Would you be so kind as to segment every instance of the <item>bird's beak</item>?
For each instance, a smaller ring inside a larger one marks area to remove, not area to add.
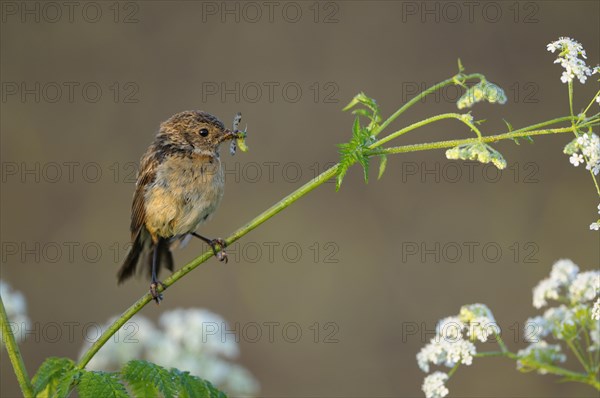
[[[235,140],[233,139],[241,138],[241,132],[237,131],[234,132],[228,129],[227,128],[221,136],[219,141],[222,142],[230,140]]]

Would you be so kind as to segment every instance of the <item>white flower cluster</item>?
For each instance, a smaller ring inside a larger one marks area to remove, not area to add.
[[[502,88],[493,83],[485,81],[481,81],[467,90],[459,99],[457,102],[458,109],[470,108],[476,103],[483,101],[486,101],[490,103],[506,104],[507,98]]]
[[[579,272],[579,267],[570,260],[563,259],[555,263],[548,278],[541,281],[533,290],[533,304],[537,309],[548,305],[547,299],[566,303],[547,309],[542,316],[527,319],[524,330],[526,341],[532,342],[535,349],[540,350],[544,347],[541,338],[551,336],[559,340],[569,340],[577,337],[585,330],[589,331],[591,341],[587,351],[597,351],[600,347],[600,270]],[[592,307],[593,299],[597,302]]]
[[[30,321],[26,313],[26,301],[22,293],[11,288],[9,284],[1,280],[0,281],[0,295],[2,298],[8,318],[9,322],[18,325],[20,330],[27,330],[30,323]],[[23,334],[16,333],[14,338],[18,341],[22,341]],[[4,338],[0,338],[0,345],[3,345]]]
[[[590,133],[585,133],[576,138],[566,145],[563,151],[566,154],[570,155],[570,163],[576,167],[580,164],[586,163],[586,169],[591,171],[597,176],[600,172],[600,138],[596,134],[589,132]]]
[[[463,305],[458,315],[445,318],[439,321],[436,327],[436,335],[416,356],[418,365],[423,372],[430,372],[430,364],[441,365],[451,368],[458,364],[471,365],[476,352],[476,348],[472,341],[478,340],[483,342],[487,341],[489,335],[500,331],[491,312],[488,307],[482,304]],[[449,376],[442,372],[434,372],[425,378],[422,388],[427,397],[443,397],[449,393],[444,384]]]
[[[446,151],[446,155],[447,159],[456,160],[454,159],[467,160],[474,160],[485,164],[490,162],[500,170],[506,168],[507,163],[502,154],[490,146],[482,142],[478,142],[473,144],[464,144],[451,148]]]
[[[600,230],[600,218],[599,220],[591,224],[590,225],[590,230]],[[598,205],[598,213],[600,216],[600,205]]]
[[[201,309],[177,309],[163,313],[159,320],[162,329],[158,328],[149,320],[142,316],[137,315],[124,325],[102,348],[90,361],[88,368],[95,370],[118,370],[127,362],[134,359],[144,359],[167,368],[175,368],[185,371],[209,381],[219,388],[232,395],[255,396],[258,392],[259,384],[245,368],[232,362],[239,356],[239,349],[235,340],[224,319],[209,311]],[[106,329],[116,318],[112,318],[102,330]],[[93,342],[82,348],[83,354]]]
[[[422,387],[422,389],[426,396],[426,398],[443,398],[450,392],[444,384],[448,379],[449,377],[446,373],[437,371],[430,375],[425,378]]]
[[[549,278],[543,280],[533,289],[534,303],[535,308],[540,308],[548,303],[542,297],[553,299],[566,298],[572,305],[583,304],[593,300],[600,295],[600,270],[579,272],[579,267],[570,260],[564,259],[558,261],[554,264]],[[554,285],[553,289],[546,289],[547,284]]]
[[[591,316],[593,320],[600,320],[600,297],[599,297],[594,304],[592,311],[592,315]]]
[[[587,59],[586,53],[581,44],[571,38],[565,37],[560,37],[559,40],[552,42],[547,45],[547,50],[553,53],[559,50],[559,54],[554,63],[558,63],[565,69],[562,74],[561,79],[562,83],[572,82],[575,77],[583,84],[584,84],[588,76],[590,76],[597,71],[597,68],[592,69],[586,64],[584,60]],[[579,58],[581,55],[582,59]]]

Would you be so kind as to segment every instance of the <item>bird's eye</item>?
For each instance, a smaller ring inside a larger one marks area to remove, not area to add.
[[[209,132],[208,129],[204,128],[199,131],[199,134],[204,137],[208,136]]]

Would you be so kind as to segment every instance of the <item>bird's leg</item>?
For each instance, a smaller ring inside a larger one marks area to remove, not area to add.
[[[157,291],[159,285],[164,289],[165,287],[163,283],[157,279],[158,257],[158,242],[153,245],[153,250],[151,270],[151,276],[150,293],[157,304],[158,305],[163,298],[162,294]]]
[[[207,243],[212,249],[215,256],[219,261],[224,261],[226,264],[228,261],[227,253],[223,250],[226,246],[226,242],[220,238],[210,239],[202,236],[195,232],[192,232],[191,234]],[[221,250],[217,252],[216,245],[220,245]]]

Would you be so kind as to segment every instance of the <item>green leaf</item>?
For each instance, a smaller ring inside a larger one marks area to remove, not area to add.
[[[372,111],[371,111],[368,109],[363,108],[359,108],[352,111],[352,114],[359,116],[362,116],[370,120],[371,120]]]
[[[180,371],[174,368],[170,370],[178,385],[177,394],[178,398],[201,398],[210,397],[211,395],[210,389],[205,381],[195,376],[189,374],[189,372]]]
[[[361,154],[358,159],[359,164],[360,163],[363,168],[364,176],[365,183],[368,183],[369,163],[369,157],[361,153]]]
[[[459,74],[463,73],[465,69],[460,58],[458,58],[458,68]]]
[[[358,116],[355,119],[352,130],[353,134],[353,136],[356,136],[361,133],[360,132],[361,128],[360,124],[360,120]]]
[[[223,392],[219,390],[210,383],[211,382],[205,381],[209,389],[210,393],[210,398],[227,398],[227,395]]]
[[[111,373],[96,371],[86,371],[81,376],[77,389],[80,397],[83,398],[94,398],[98,397],[109,398],[128,398],[127,390],[124,385],[120,382],[118,373]]]
[[[126,381],[136,397],[145,397],[161,395],[167,398],[171,398],[175,396],[177,386],[172,377],[169,371],[158,365],[142,360],[132,360],[125,365],[121,372],[122,378]]]
[[[170,371],[173,378],[177,383],[177,398],[227,398],[226,394],[216,388],[209,382],[191,374],[186,371],[182,371],[174,368]]]
[[[347,111],[351,109],[358,104],[359,104],[359,100],[358,97],[363,93],[360,93],[354,97],[349,104],[345,106],[342,110],[343,111]]]
[[[74,384],[78,384],[80,378],[83,373],[83,371],[79,369],[75,368],[67,372],[63,377],[58,383],[56,387],[56,392],[54,396],[56,398],[64,398],[68,397]]]
[[[57,386],[64,376],[75,367],[74,363],[70,358],[50,357],[45,360],[39,368],[32,380],[32,384],[34,389],[34,395],[41,397],[53,397],[56,393]]]
[[[381,179],[382,176],[385,171],[387,164],[387,159],[388,161],[387,155],[381,155],[380,158],[379,170],[378,175],[378,179]]]
[[[364,106],[364,108],[353,109],[352,113],[356,115],[352,129],[352,137],[348,143],[338,145],[340,156],[340,164],[336,180],[336,190],[339,190],[347,171],[354,163],[358,162],[363,166],[365,182],[368,182],[369,162],[369,157],[366,153],[375,139],[375,135],[374,130],[376,130],[381,120],[379,108],[375,100],[367,96],[362,92],[357,95],[354,98],[343,110],[347,110],[359,104]],[[361,126],[360,121],[360,116],[369,120],[368,126]]]

